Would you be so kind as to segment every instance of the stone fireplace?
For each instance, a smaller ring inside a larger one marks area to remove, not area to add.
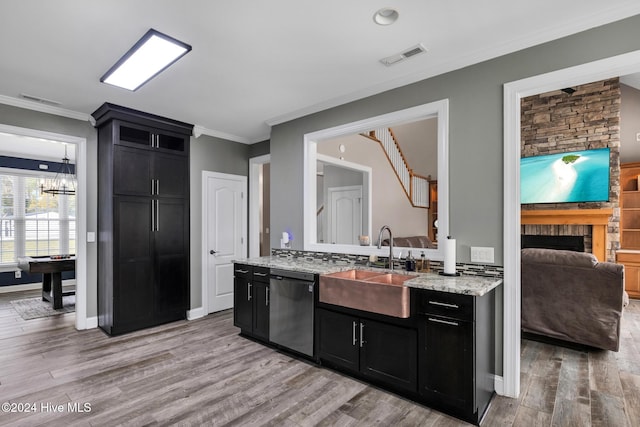
[[[592,252],[602,261],[615,262],[615,253],[620,247],[620,215],[619,210],[620,188],[620,166],[619,157],[620,135],[620,87],[618,77],[573,87],[575,91],[571,93],[559,90],[523,98],[521,102],[521,156],[525,157],[609,147],[610,151],[610,185],[608,202],[532,204],[522,205],[522,221],[521,234],[550,236],[557,235],[584,236],[585,252]],[[571,213],[587,212],[587,216],[598,211],[607,211],[605,220],[598,218],[596,223],[582,219],[571,218]],[[557,217],[552,217],[551,212],[557,212]]]
[[[521,248],[544,248],[562,250],[568,250],[580,252],[585,252],[584,236],[564,235],[554,235],[550,236],[542,235],[525,235],[527,234],[521,236]]]
[[[608,236],[609,222],[615,210],[609,208],[601,209],[556,210],[522,210],[521,213],[522,234],[531,234],[551,236],[555,234],[549,233],[526,233],[527,227],[535,226],[546,227],[546,231],[556,227],[583,227],[590,230],[588,238],[584,238],[585,251],[593,253],[599,261],[606,261],[610,258],[608,249],[611,247]]]

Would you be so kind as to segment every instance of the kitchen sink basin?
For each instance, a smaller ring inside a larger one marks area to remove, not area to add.
[[[385,284],[392,285],[402,285],[406,281],[415,277],[410,275],[395,273],[390,273],[386,274],[370,277],[368,280],[372,282]]]
[[[334,278],[344,279],[359,280],[366,280],[375,277],[382,275],[380,274],[382,273],[363,270],[350,270],[346,271],[332,273],[327,276]]]
[[[416,276],[397,273],[382,273],[360,270],[350,270],[342,272],[320,275],[319,288],[319,301],[325,303],[401,318],[408,318],[410,314],[410,288],[401,285],[406,281]]]

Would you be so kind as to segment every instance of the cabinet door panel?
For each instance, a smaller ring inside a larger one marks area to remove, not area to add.
[[[318,340],[319,345],[318,354],[320,358],[335,365],[354,371],[359,371],[359,322],[357,318],[350,316],[325,310],[319,309],[318,314],[319,325],[318,330],[319,335]]]
[[[151,231],[152,226],[151,221],[152,201],[149,199],[142,199],[126,197],[116,197],[114,201],[115,212],[114,225],[117,254],[117,259],[120,261],[135,259],[151,263],[152,250]]]
[[[154,305],[154,292],[153,279],[151,265],[147,260],[142,260],[138,259],[118,263],[115,267],[116,271],[114,278],[114,328],[128,330],[132,330],[140,326],[145,326],[150,322],[153,317]]]
[[[114,222],[115,238],[117,242],[114,281],[114,323],[126,328],[134,324],[146,324],[153,315],[153,297],[154,299],[151,241],[151,200],[140,199],[129,197],[115,197],[114,202],[115,213]]]
[[[361,372],[365,375],[397,388],[415,392],[417,388],[417,354],[418,350],[417,339],[417,334],[415,330],[369,320],[361,320],[362,327],[361,331],[363,344],[360,355]]]
[[[188,165],[188,159],[184,156],[159,153],[153,153],[154,163],[153,167],[154,169],[153,173],[154,177],[157,181],[157,192],[160,197],[185,197],[187,190],[187,185],[188,175],[187,171]]]
[[[253,315],[253,334],[257,337],[263,339],[268,340],[269,336],[269,304],[270,306],[269,297],[269,284],[262,282],[253,281],[253,306],[254,310]]]
[[[252,332],[253,318],[253,303],[251,299],[251,293],[252,293],[250,281],[245,277],[236,274],[234,278],[234,325],[240,328],[242,331],[250,333]]]
[[[117,142],[120,144],[143,148],[151,148],[151,130],[148,128],[131,124],[121,124],[117,121],[118,137]]]
[[[472,410],[473,402],[474,373],[473,362],[474,323],[435,316],[426,316],[423,331],[423,356],[420,362],[421,378],[421,392],[425,395],[447,405],[458,407],[467,410]]]
[[[156,231],[153,233],[155,242],[155,250],[157,254],[182,254],[187,252],[185,231],[188,227],[185,208],[181,200],[154,199],[151,203],[155,203],[155,223]]]
[[[151,158],[148,151],[115,145],[114,148],[114,193],[122,195],[151,196],[151,191],[152,167]]]
[[[186,148],[186,144],[187,138],[181,135],[174,135],[169,133],[163,132],[156,134],[157,142],[157,147],[162,150],[166,150],[178,152],[184,152]]]
[[[186,317],[186,311],[188,307],[188,286],[187,257],[183,253],[178,255],[158,256],[156,264],[156,270],[155,275],[156,279],[155,292],[155,312],[157,318],[164,319],[181,319]]]

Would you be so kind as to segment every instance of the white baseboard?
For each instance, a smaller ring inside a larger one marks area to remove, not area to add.
[[[504,380],[502,376],[496,376],[498,375],[494,376],[494,384],[495,390],[498,395],[504,395]]]
[[[6,293],[24,291],[33,290],[37,290],[42,288],[42,283],[27,283],[29,284],[14,285],[4,286],[0,287],[0,293]]]
[[[42,289],[42,282],[38,282],[34,283],[29,283],[16,285],[0,286],[0,293],[6,293],[24,291],[35,290]],[[67,279],[62,281],[63,288],[66,286],[76,286],[76,279]]]
[[[187,320],[194,320],[206,316],[206,314],[203,307],[199,307],[199,308],[192,309],[187,311]]]
[[[86,319],[85,328],[86,329],[93,329],[98,327],[98,317],[96,316],[94,317],[89,317]]]

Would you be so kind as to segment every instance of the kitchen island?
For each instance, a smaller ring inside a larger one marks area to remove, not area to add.
[[[502,278],[465,275],[452,277],[429,273],[394,271],[357,265],[346,262],[275,256],[237,260],[235,264],[235,293],[234,318],[243,335],[332,369],[337,370],[474,424],[479,424],[488,407],[494,392],[495,352],[495,288],[502,284]],[[279,304],[277,311],[270,303],[270,288],[277,272],[287,271],[311,275],[313,282],[304,282],[305,291],[312,294],[303,311],[313,319],[313,325],[305,334],[312,334],[313,352],[303,354],[273,341],[269,328],[269,319],[290,308]],[[403,315],[388,315],[396,311],[378,310],[385,305],[400,303],[388,294],[376,292],[385,288],[402,291],[408,297],[401,300],[408,308],[397,312]],[[339,297],[328,298],[327,277],[354,277],[354,281],[337,282],[345,288],[337,290]],[[374,302],[371,306],[352,304],[354,296]],[[365,293],[353,294],[351,284],[364,287]]]

